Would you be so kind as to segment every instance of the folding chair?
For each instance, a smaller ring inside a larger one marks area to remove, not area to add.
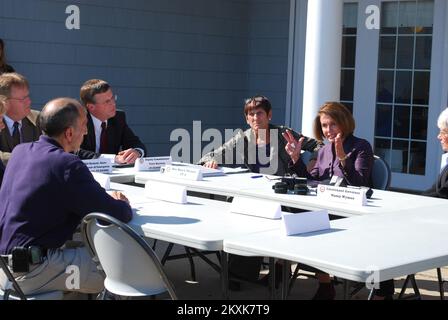
[[[117,219],[105,214],[99,213],[91,213],[84,218],[81,227],[81,231],[85,242],[92,256],[98,258],[100,264],[106,275],[106,278],[104,283],[106,290],[114,295],[126,297],[140,297],[147,296],[154,297],[162,293],[167,292],[172,299],[177,299],[173,286],[168,279],[158,258],[152,249],[143,238],[127,225]]]

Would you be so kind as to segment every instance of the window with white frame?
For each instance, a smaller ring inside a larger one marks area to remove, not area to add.
[[[408,174],[425,175],[425,167],[428,121],[428,112],[430,77],[434,0],[413,0],[411,1],[403,1],[383,2],[381,10],[381,22],[378,69],[375,134],[375,154],[379,155],[389,163],[393,172]]]

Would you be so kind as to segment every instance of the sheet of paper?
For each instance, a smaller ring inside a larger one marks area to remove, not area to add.
[[[238,167],[237,168],[221,167],[222,172],[226,174],[234,174],[248,172],[249,170],[248,168]]]

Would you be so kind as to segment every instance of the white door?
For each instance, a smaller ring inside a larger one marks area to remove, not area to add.
[[[358,24],[354,88],[353,111],[358,128],[355,134],[369,139],[376,154],[388,162],[392,171],[392,187],[420,190],[428,188],[436,179],[440,161],[441,150],[436,138],[437,132],[436,122],[438,115],[446,106],[446,86],[440,86],[447,74],[441,69],[447,61],[443,46],[447,41],[445,37],[446,25],[445,19],[447,8],[446,1],[430,0],[417,0],[383,1],[373,1],[380,11],[381,22],[379,30],[367,28],[365,22],[368,16],[366,9],[372,1],[358,1]]]

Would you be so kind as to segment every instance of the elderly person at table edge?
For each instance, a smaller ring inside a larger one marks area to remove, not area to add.
[[[355,122],[353,117],[349,110],[342,104],[337,102],[326,102],[320,108],[314,122],[314,134],[317,140],[321,141],[325,139],[329,142],[322,148],[318,152],[317,161],[309,173],[304,164],[300,158],[300,153],[303,142],[301,137],[298,141],[288,132],[284,134],[285,138],[288,142],[285,149],[291,158],[290,166],[292,170],[301,176],[305,176],[310,179],[321,181],[330,179],[334,176],[338,176],[344,179],[348,185],[361,186],[371,186],[371,175],[374,161],[372,148],[369,142],[365,140],[354,136]],[[328,274],[320,273],[316,273],[319,280],[319,288],[313,299],[318,300],[334,299],[335,295],[335,289]],[[380,289],[376,291],[375,299],[391,298],[394,292],[394,287],[393,280],[391,280],[380,283]]]
[[[286,142],[282,135],[289,130],[290,135],[298,139],[302,139],[302,150],[308,151],[312,153],[316,152],[323,144],[313,139],[306,137],[283,126],[278,126],[269,123],[272,117],[272,107],[270,101],[265,96],[257,95],[245,101],[244,112],[246,121],[250,128],[245,131],[240,130],[237,134],[219,148],[205,155],[200,159],[199,164],[212,168],[217,168],[219,164],[233,166],[239,164],[244,165],[252,172],[269,174],[281,176],[292,173],[289,164],[290,159],[285,150]]]
[[[441,160],[441,170],[436,182],[432,187],[424,192],[423,195],[434,197],[443,198],[448,198],[448,107],[442,111],[438,118],[437,124],[440,131],[437,137],[439,140],[444,153]]]
[[[124,222],[131,221],[132,211],[126,197],[119,192],[114,192],[110,195],[96,182],[86,165],[76,155],[69,153],[79,149],[87,130],[86,109],[76,100],[69,98],[58,98],[47,103],[40,114],[38,121],[44,133],[37,142],[19,144],[13,151],[5,172],[2,188],[0,190],[0,254],[8,258],[14,276],[25,294],[34,294],[57,290],[90,293],[100,292],[104,287],[104,275],[97,267],[85,246],[72,248],[63,245],[71,238],[84,216],[92,212],[104,212]],[[71,273],[65,273],[68,266],[78,267],[79,273],[79,281],[76,287],[67,287],[66,282]],[[15,261],[18,256],[13,253],[18,250],[29,258],[20,259],[21,264],[20,269]],[[7,283],[5,274],[0,271],[0,287],[4,290]],[[31,247],[38,256],[33,255],[33,260],[30,254]]]

